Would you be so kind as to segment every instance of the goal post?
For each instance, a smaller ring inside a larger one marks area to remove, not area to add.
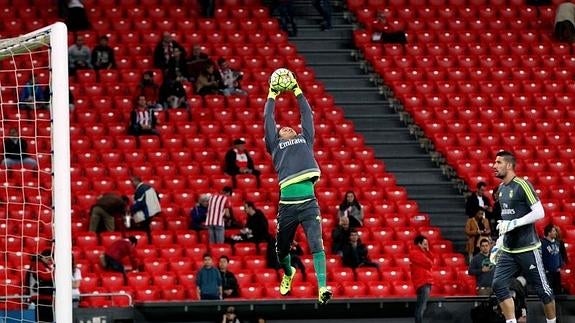
[[[38,254],[47,246],[51,249],[55,265],[50,272],[54,282],[53,313],[55,322],[73,322],[72,309],[72,267],[71,218],[70,153],[68,60],[68,35],[65,23],[59,22],[21,36],[0,40],[0,124],[3,144],[7,138],[13,138],[11,131],[16,128],[21,140],[27,142],[27,157],[12,158],[10,164],[3,162],[7,155],[3,149],[1,173],[5,182],[0,191],[0,224],[4,226],[0,238],[1,259],[4,270],[1,277],[4,290],[0,290],[1,305],[5,310],[0,309],[0,322],[9,321],[7,314],[10,309],[9,300],[15,297],[13,290],[19,290],[22,294],[20,309],[26,309],[25,293],[28,282],[25,272],[35,270],[28,259]],[[10,282],[19,280],[20,286],[10,286]]]

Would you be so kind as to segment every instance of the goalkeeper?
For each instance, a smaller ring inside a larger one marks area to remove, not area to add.
[[[320,211],[314,192],[314,184],[319,180],[320,170],[314,158],[313,148],[314,138],[314,129],[312,111],[295,78],[290,72],[290,84],[287,91],[292,92],[296,97],[300,109],[301,117],[302,133],[298,134],[295,130],[289,127],[283,127],[277,131],[274,115],[276,96],[280,94],[279,90],[270,87],[264,112],[265,141],[267,150],[272,156],[274,167],[278,174],[280,189],[280,198],[277,217],[278,223],[276,249],[284,273],[280,286],[280,295],[286,295],[290,292],[293,279],[296,273],[296,269],[290,265],[290,245],[294,238],[298,225],[302,224],[311,251],[318,284],[318,299],[320,304],[324,304],[331,299],[332,293],[326,286],[326,257],[323,246]]]
[[[541,255],[541,244],[535,229],[535,222],[544,217],[544,209],[532,185],[526,180],[516,176],[515,171],[516,159],[510,152],[502,151],[497,153],[493,168],[496,176],[502,180],[498,190],[498,201],[501,207],[501,213],[503,220],[498,221],[499,238],[496,245],[492,251],[491,257],[492,262],[496,263],[492,285],[503,314],[507,323],[516,323],[514,300],[511,297],[509,287],[512,280],[519,271],[534,288],[543,303],[547,323],[556,323],[556,313],[553,292],[547,281]]]

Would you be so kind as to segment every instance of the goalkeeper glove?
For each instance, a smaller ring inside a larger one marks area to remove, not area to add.
[[[491,250],[490,253],[489,259],[492,264],[496,264],[500,256],[501,248],[503,245],[503,236],[500,236],[497,240],[495,244]]]
[[[269,89],[267,98],[270,99],[271,99],[275,100],[276,98],[280,93],[279,91],[275,90],[270,86]]]
[[[515,219],[513,220],[499,220],[498,223],[497,227],[496,227],[499,232],[499,234],[500,236],[512,230],[517,227],[517,220]]]
[[[290,77],[291,81],[289,88],[289,90],[293,92],[295,96],[297,96],[303,93],[293,73],[290,73]]]

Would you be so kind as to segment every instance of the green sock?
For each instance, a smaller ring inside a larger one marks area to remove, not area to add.
[[[326,279],[326,255],[324,251],[322,250],[321,252],[313,253],[313,261],[317,279],[318,283],[318,287],[325,287],[327,286]]]
[[[289,253],[287,256],[283,258],[280,262],[281,265],[284,270],[284,273],[289,276],[293,275],[292,274],[291,259],[291,257]]]

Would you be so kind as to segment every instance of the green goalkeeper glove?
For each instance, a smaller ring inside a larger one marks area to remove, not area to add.
[[[271,99],[275,100],[276,98],[280,93],[279,91],[275,90],[270,86],[269,89],[267,98],[270,99]]]
[[[301,94],[303,93],[293,73],[290,73],[291,83],[289,89],[289,90],[293,92],[296,97]]]

